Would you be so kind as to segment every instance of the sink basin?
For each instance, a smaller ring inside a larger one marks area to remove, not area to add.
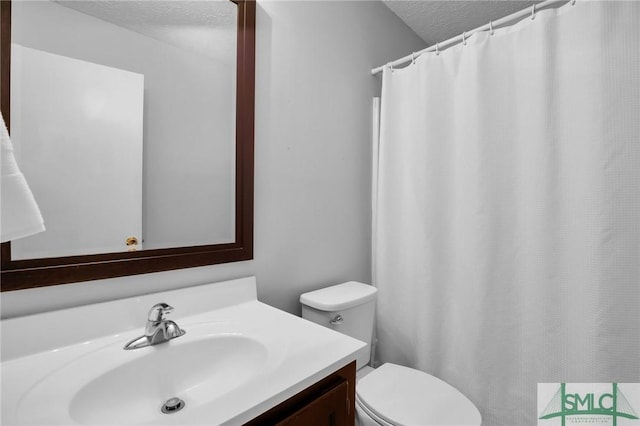
[[[40,413],[47,413],[47,418],[67,418],[78,424],[94,425],[101,424],[155,424],[166,422],[168,415],[178,421],[181,416],[209,403],[260,376],[269,364],[269,357],[273,358],[273,354],[258,337],[240,333],[227,333],[219,330],[230,328],[229,323],[190,324],[186,335],[164,343],[128,351],[122,349],[122,340],[93,349],[74,358],[63,367],[42,379],[23,395],[18,406],[18,417],[38,423]],[[162,413],[161,408],[170,398],[178,398],[185,403],[184,409],[170,413]]]
[[[206,403],[239,386],[253,376],[265,361],[268,350],[259,342],[240,335],[223,335],[181,344],[177,340],[149,348],[144,355],[116,367],[94,378],[77,392],[70,402],[70,416],[80,424],[118,424],[150,422],[167,414],[160,413],[162,405],[170,398],[177,397],[183,400],[188,408]]]

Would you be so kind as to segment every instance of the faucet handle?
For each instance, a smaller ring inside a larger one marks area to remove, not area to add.
[[[158,322],[163,320],[163,316],[170,313],[173,309],[173,307],[165,303],[156,303],[150,310],[148,314],[148,321],[154,322]]]

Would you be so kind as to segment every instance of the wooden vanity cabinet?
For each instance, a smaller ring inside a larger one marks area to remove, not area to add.
[[[245,426],[354,426],[355,416],[355,380],[356,366],[355,361],[333,373],[249,422]]]

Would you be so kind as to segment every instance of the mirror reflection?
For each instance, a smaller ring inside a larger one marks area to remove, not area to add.
[[[12,259],[25,259],[188,246],[233,242],[235,237],[235,142],[236,44],[237,6],[231,1],[36,1],[12,2],[11,133],[17,160],[39,203],[48,231],[12,243]]]

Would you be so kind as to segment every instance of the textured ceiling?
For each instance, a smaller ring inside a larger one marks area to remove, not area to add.
[[[144,0],[140,1],[134,0],[87,0],[57,0],[56,2],[64,6],[172,45],[225,62],[235,61],[236,42],[237,6],[228,0],[208,1],[174,0],[168,1]]]
[[[540,0],[535,1],[477,0],[462,1],[454,0],[383,0],[384,4],[388,7],[430,46],[481,26],[540,2]]]
[[[235,59],[235,43],[236,7],[228,0],[210,1],[175,0],[169,1],[143,0],[96,0],[54,0],[63,5],[159,40],[212,57],[223,57]],[[381,0],[390,9],[430,46],[528,7],[542,0],[518,0],[514,1],[500,0]]]

